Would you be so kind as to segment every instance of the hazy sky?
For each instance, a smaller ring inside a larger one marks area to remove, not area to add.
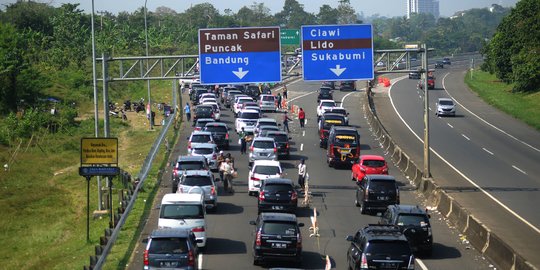
[[[285,0],[264,0],[266,1],[233,0],[147,0],[147,6],[150,11],[154,11],[158,6],[165,6],[173,9],[179,12],[183,12],[192,5],[206,2],[210,3],[223,14],[223,11],[228,8],[236,12],[242,7],[251,5],[255,2],[264,4],[271,9],[271,13],[274,14],[282,10]],[[358,13],[362,12],[367,16],[375,14],[388,17],[399,16],[404,16],[406,13],[406,0],[350,0],[351,4]],[[441,16],[447,17],[453,15],[455,12],[472,8],[480,8],[487,7],[494,3],[504,6],[514,6],[518,0],[439,0],[440,12]],[[95,0],[95,11],[108,11],[116,14],[121,11],[126,11],[131,12],[144,5],[144,0]],[[317,14],[321,5],[327,4],[334,8],[338,6],[338,0],[296,0],[303,5],[306,11]],[[38,2],[52,3],[55,7],[65,3],[80,3],[80,8],[88,12],[91,12],[91,0],[78,1],[74,0],[34,0]],[[1,10],[5,9],[4,5],[16,2],[16,0],[0,0]]]

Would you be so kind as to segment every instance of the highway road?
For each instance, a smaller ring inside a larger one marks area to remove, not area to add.
[[[290,100],[304,109],[307,114],[307,124],[304,130],[300,129],[297,121],[291,124],[292,152],[290,160],[284,160],[282,164],[288,177],[296,182],[297,176],[296,164],[302,158],[306,159],[310,180],[310,188],[314,194],[309,206],[298,210],[299,219],[307,225],[302,228],[304,253],[303,269],[325,269],[324,255],[330,255],[333,269],[346,269],[346,252],[349,244],[345,239],[346,235],[354,234],[357,230],[370,223],[376,223],[378,218],[374,216],[361,215],[358,208],[354,206],[355,185],[350,179],[350,170],[346,168],[339,169],[329,168],[326,163],[323,150],[319,148],[316,124],[316,90],[321,86],[317,83],[307,83],[299,80],[288,85]],[[257,218],[256,198],[247,195],[247,156],[239,154],[239,146],[235,145],[231,148],[239,173],[239,178],[235,179],[235,194],[231,195],[220,192],[218,212],[207,215],[208,223],[207,237],[209,237],[206,252],[199,257],[200,269],[261,269],[252,265],[253,227],[248,222]],[[455,269],[457,264],[463,269],[490,269],[490,263],[460,238],[457,231],[449,226],[447,221],[438,212],[431,212],[435,246],[432,257],[419,259],[415,269]],[[378,143],[372,135],[364,116],[361,99],[366,94],[362,91],[352,92],[334,92],[334,100],[343,101],[344,106],[350,113],[350,123],[358,128],[361,135],[361,154],[384,154]],[[162,196],[170,190],[170,168],[164,173],[160,190],[127,269],[142,269],[142,257],[144,246],[142,242],[157,225],[158,206]],[[406,178],[390,163],[390,174],[395,175],[401,184],[401,201],[405,204],[422,204],[424,199],[414,191]],[[176,145],[171,159],[175,159],[177,155],[186,153],[186,138],[192,129],[183,125],[179,141]],[[321,238],[309,237],[310,216],[317,208]],[[232,126],[233,120],[231,111],[222,111],[222,121]],[[267,113],[267,115],[280,119],[281,114]],[[287,265],[273,264],[265,267],[287,267]],[[238,138],[234,133],[231,141],[236,142]]]
[[[540,265],[537,253],[540,248],[540,213],[536,207],[540,202],[540,137],[540,133],[533,129],[486,104],[468,90],[463,80],[469,61],[464,61],[436,70],[436,89],[429,92],[430,120],[430,141],[433,178],[462,205],[534,265]],[[416,88],[417,81],[403,77],[395,82],[391,89],[377,89],[375,103],[380,120],[395,140],[418,164],[422,164],[423,115],[423,93]],[[457,103],[457,117],[435,117],[435,101],[441,97],[452,97]]]

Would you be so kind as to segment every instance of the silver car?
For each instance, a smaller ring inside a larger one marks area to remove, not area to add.
[[[249,166],[251,167],[252,163],[256,160],[277,160],[277,146],[273,138],[263,137],[257,137],[253,139],[250,147],[249,160]]]
[[[436,114],[438,116],[444,116],[448,115],[451,116],[455,116],[456,110],[455,105],[452,99],[448,98],[439,98],[437,103],[436,104],[437,109]]]
[[[202,170],[192,170],[183,172],[179,180],[177,193],[202,193],[204,196],[204,202],[206,207],[213,210],[217,210],[218,198],[218,193],[213,174],[211,172]]]
[[[272,95],[268,95],[264,94],[259,96],[259,105],[262,111],[276,111],[277,109],[276,103],[277,101],[276,97]]]
[[[196,145],[192,147],[189,154],[192,156],[204,156],[206,159],[208,163],[211,170],[217,171],[218,167],[217,162],[217,157],[218,149],[216,144],[210,143],[202,143]]]

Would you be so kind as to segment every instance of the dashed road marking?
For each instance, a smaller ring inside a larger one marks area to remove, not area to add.
[[[203,255],[201,252],[198,256],[198,269],[203,269]]]
[[[416,258],[415,260],[418,265],[419,265],[421,269],[426,270],[428,270],[428,268],[420,259]]]
[[[465,135],[466,134],[461,134],[464,138],[470,141],[470,138]]]
[[[300,151],[303,151],[303,148],[304,144],[302,143],[300,147]]]
[[[526,175],[528,174],[523,170],[514,165],[512,165],[513,168]]]
[[[451,124],[447,123],[448,126],[452,128],[454,128]]]
[[[305,130],[302,131],[302,136],[305,136]]]
[[[482,148],[483,150],[491,155],[494,155],[494,153],[490,151],[485,148]]]

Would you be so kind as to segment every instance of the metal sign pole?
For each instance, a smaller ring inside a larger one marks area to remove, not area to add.
[[[90,224],[89,222],[90,218],[90,182],[91,176],[86,176],[87,184],[87,212],[86,231],[86,239],[88,244],[90,241],[90,234],[89,236]]]
[[[428,83],[427,85],[429,72],[428,65],[428,50],[426,44],[422,44],[423,54],[423,60],[422,67],[424,71],[423,86],[424,84],[424,130],[424,159],[423,178],[430,178],[430,162],[429,139],[429,98]]]

